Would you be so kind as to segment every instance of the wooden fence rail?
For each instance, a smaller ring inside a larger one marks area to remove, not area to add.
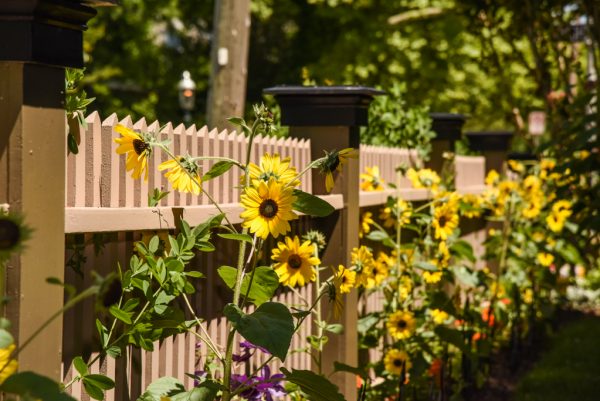
[[[219,156],[240,159],[245,152],[248,140],[239,133],[201,127],[167,124],[161,128],[158,122],[147,123],[144,118],[134,123],[129,116],[119,120],[114,113],[103,121],[96,111],[86,118],[87,127],[81,134],[80,152],[67,158],[65,231],[67,238],[65,281],[82,290],[93,282],[91,270],[104,274],[115,271],[118,263],[125,267],[133,252],[134,243],[145,234],[174,229],[176,220],[181,214],[194,226],[216,212],[206,197],[170,192],[157,208],[147,206],[148,194],[155,188],[170,190],[169,182],[155,168],[167,157],[156,151],[149,161],[149,181],[131,179],[125,169],[125,156],[115,154],[116,125],[120,124],[136,130],[154,132],[162,139],[170,140],[169,148],[176,155],[189,153],[194,156]],[[101,372],[117,378],[117,388],[106,393],[108,401],[136,399],[149,383],[163,375],[178,377],[187,386],[192,386],[192,379],[184,374],[199,370],[206,350],[202,345],[198,348],[195,336],[178,335],[156,344],[153,353],[132,349],[123,358],[98,360],[91,368],[91,372]],[[216,275],[216,267],[231,263],[230,256],[236,252],[233,241],[218,240],[216,253],[199,253],[189,266],[206,274],[192,301],[195,308],[203,318],[206,330],[220,343],[225,343],[225,319],[218,313],[231,296]],[[66,381],[73,377],[72,358],[79,355],[93,358],[98,351],[94,344],[98,343],[94,328],[95,304],[90,300],[79,305],[64,315],[63,360],[63,375]],[[396,183],[396,167],[401,164],[420,165],[416,152],[402,149],[360,145],[360,171],[371,166],[378,166],[385,182]],[[293,165],[299,170],[310,162],[310,140],[291,138],[257,137],[251,158],[256,164],[264,153],[277,153],[284,157],[291,157]],[[206,188],[222,206],[234,223],[240,223],[239,187],[240,170],[234,168],[222,176],[208,182]],[[483,189],[484,158],[456,157],[456,186],[459,191],[477,193]],[[410,183],[402,178],[399,189],[376,192],[361,192],[360,207],[383,205],[390,194],[398,194],[408,200],[426,200],[428,191],[411,188]],[[301,288],[299,296],[290,291],[281,290],[276,299],[291,305],[299,305],[313,299],[313,286]],[[292,353],[284,364],[289,368],[311,369],[311,359],[306,353]],[[304,327],[293,339],[293,348],[300,348],[306,344],[305,339],[313,330],[308,319]],[[301,234],[316,223],[311,218],[302,217],[293,226],[293,233]],[[344,208],[343,195],[322,196],[338,210]],[[89,399],[77,381],[68,392],[84,401]],[[367,310],[378,310],[382,301],[375,294],[367,302]],[[312,180],[310,171],[302,181],[301,189],[310,193]],[[207,171],[214,162],[202,161],[202,170]],[[252,363],[261,363],[265,357],[257,354]],[[371,358],[380,357],[376,350],[372,350]],[[81,274],[77,273],[73,266],[80,268]]]

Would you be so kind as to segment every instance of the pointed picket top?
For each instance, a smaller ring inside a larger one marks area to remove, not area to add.
[[[235,140],[241,142],[239,143],[244,143],[244,142],[246,138],[245,134],[242,132],[238,134],[237,135]],[[234,132],[236,132],[235,130]]]
[[[191,136],[195,135],[197,131],[196,126],[197,125],[193,124],[186,129],[185,134]]]
[[[101,120],[98,111],[94,111],[85,118],[86,123],[90,124],[99,125],[101,124]]]
[[[232,142],[236,141],[236,139],[237,135],[235,131],[233,131],[227,136],[227,140],[230,142]]]
[[[180,124],[176,126],[173,130],[175,134],[177,134],[181,135],[185,134],[186,130],[185,124],[181,123]]]
[[[138,121],[133,124],[133,129],[136,130],[143,131],[147,131],[147,123],[145,117],[141,117]]]
[[[172,132],[173,132],[173,126],[171,122],[168,122],[162,129],[160,133],[163,133],[168,134]]]
[[[158,131],[160,127],[160,124],[158,120],[155,120],[155,121],[148,125],[147,127],[147,131],[151,133],[154,133]]]
[[[214,128],[208,132],[208,137],[211,139],[215,139],[218,135],[218,129]]]
[[[125,117],[120,121],[119,120],[119,124],[124,126],[128,128],[132,128],[133,127],[133,123],[132,119],[130,115],[128,115]]]
[[[293,137],[291,142],[291,146],[296,147],[297,147],[299,143],[299,139],[297,137]]]
[[[220,132],[219,131],[218,138],[221,140],[225,140],[227,138],[228,134],[228,133],[227,129],[225,129]]]
[[[112,127],[116,125],[118,122],[118,117],[116,113],[113,113],[107,117],[103,122],[102,120],[102,126],[108,126]]]
[[[208,133],[208,127],[205,125],[198,130],[196,134],[200,137],[203,137],[207,135]]]

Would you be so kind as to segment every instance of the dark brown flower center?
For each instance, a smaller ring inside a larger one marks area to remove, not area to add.
[[[293,254],[289,256],[287,262],[290,267],[294,269],[297,269],[301,267],[302,263],[302,259],[299,255],[295,254]]]
[[[0,221],[0,250],[5,250],[10,249],[16,245],[17,245],[21,237],[19,226],[14,222],[10,220],[4,219]]]
[[[401,359],[394,359],[393,364],[396,367],[402,367],[403,363],[403,360]]]
[[[441,228],[442,226],[442,228],[446,226],[447,220],[446,216],[442,215],[438,220],[438,223]]]
[[[330,171],[335,171],[338,167],[340,163],[340,161],[339,156],[336,156],[330,167]]]
[[[407,326],[407,322],[404,320],[399,320],[397,323],[397,327],[400,329],[405,329]]]
[[[262,202],[259,207],[259,211],[262,217],[271,218],[275,217],[278,211],[278,207],[277,203],[273,200],[271,199],[267,199]]]
[[[132,142],[133,148],[137,155],[141,155],[144,151],[148,149],[148,147],[149,147],[147,143],[139,139],[134,139]]]

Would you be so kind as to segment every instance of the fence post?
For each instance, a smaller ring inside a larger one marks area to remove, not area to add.
[[[311,156],[313,160],[324,155],[323,150],[339,150],[350,147],[358,150],[360,141],[360,127],[368,124],[368,107],[374,96],[384,93],[373,88],[357,87],[275,87],[264,90],[265,94],[273,94],[281,107],[281,124],[289,127],[290,136],[311,140]],[[319,219],[318,224],[319,229],[325,229],[329,242],[323,256],[324,265],[342,265],[349,266],[351,248],[358,246],[359,206],[359,160],[351,159],[337,178],[332,193],[342,194],[344,199],[344,209],[324,219]],[[338,361],[353,366],[357,366],[357,294],[355,290],[346,297],[344,311],[340,321],[345,326],[342,336],[330,335],[329,342],[325,348],[322,366],[326,375],[333,371],[333,362]],[[338,385],[348,401],[356,401],[356,378],[352,374],[341,373],[332,376],[332,380]],[[312,181],[313,194],[325,194],[324,177],[314,172]]]
[[[450,113],[430,113],[432,120],[432,130],[436,133],[436,137],[431,140],[432,148],[430,155],[430,159],[425,165],[437,172],[440,172],[444,163],[443,152],[455,152],[455,142],[461,139],[462,128],[466,120],[465,115]]]
[[[511,131],[478,131],[476,132],[466,132],[465,134],[468,140],[471,149],[482,153],[486,160],[486,173],[493,169],[501,173],[504,161],[507,159],[507,153],[514,133]]]
[[[26,223],[35,230],[23,253],[14,256],[8,263],[6,276],[7,294],[10,300],[4,312],[12,322],[12,332],[17,343],[22,343],[48,318],[62,307],[64,294],[61,287],[47,284],[44,279],[51,277],[64,278],[65,256],[64,212],[65,204],[65,157],[66,141],[64,101],[65,80],[64,67],[83,67],[82,37],[87,21],[97,13],[89,5],[97,2],[59,2],[43,0],[17,2],[0,2],[0,37],[5,38],[0,49],[0,202],[10,204],[10,210],[24,214]],[[32,370],[61,381],[62,319],[57,319],[18,356],[20,371]]]

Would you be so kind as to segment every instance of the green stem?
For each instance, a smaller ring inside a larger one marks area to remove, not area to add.
[[[15,358],[48,326],[57,318],[83,300],[89,297],[97,294],[99,290],[99,286],[95,285],[86,289],[65,303],[63,307],[56,312],[43,323],[13,352],[12,358]],[[7,358],[5,364],[0,369],[1,373],[11,360],[11,358]]]
[[[210,336],[205,330],[201,324],[200,320],[196,315],[186,294],[182,294],[188,309],[193,316],[194,319],[205,337],[194,331],[190,331],[196,336],[204,341],[210,349],[214,352],[218,359],[223,360],[223,357],[210,337]]]
[[[322,353],[323,351],[322,340],[324,332],[323,325],[322,308],[321,301],[316,304],[317,320],[318,318],[317,327],[318,344],[317,355],[317,366],[318,372],[316,373],[322,374]],[[320,280],[320,272],[317,266],[315,282],[315,287],[317,299],[319,298],[319,294],[321,289]],[[314,249],[314,255],[317,259],[319,257],[318,253],[318,249],[316,245],[313,245]]]

